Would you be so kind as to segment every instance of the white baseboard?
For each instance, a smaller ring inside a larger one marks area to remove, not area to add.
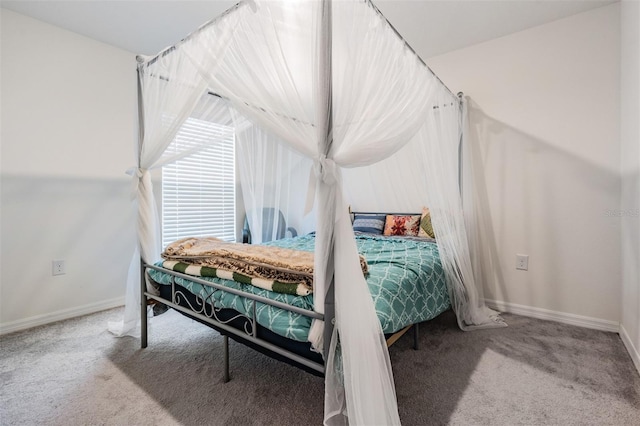
[[[548,320],[604,331],[620,333],[620,326],[619,322],[572,314],[554,311],[507,302],[485,299],[486,306],[496,310],[539,319]]]
[[[57,311],[52,313],[34,316],[27,318],[0,324],[0,335],[2,335],[30,328],[55,322],[89,314],[125,305],[124,304],[124,297],[120,297],[112,299],[85,305],[78,307]]]
[[[623,325],[621,323],[620,328],[620,332],[619,334],[623,342],[633,361],[635,366],[640,374],[640,354],[638,350],[634,345],[627,332]]]

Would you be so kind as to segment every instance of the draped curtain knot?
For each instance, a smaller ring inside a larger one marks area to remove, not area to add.
[[[337,179],[336,172],[336,165],[333,160],[328,158],[323,154],[318,158],[314,160],[314,172],[317,179],[328,185],[332,185],[336,183]]]
[[[139,167],[132,167],[126,170],[126,174],[132,177],[131,192],[130,196],[131,200],[135,199],[137,196],[139,183],[148,172],[148,169],[143,168]]]
[[[305,205],[305,215],[311,212],[315,200],[316,186],[318,181],[320,181],[327,185],[335,185],[337,181],[337,168],[336,164],[333,160],[326,157],[326,155],[322,154],[318,158],[314,159],[313,168],[310,172],[308,189],[307,194],[307,199]]]
[[[138,177],[136,178],[141,179],[148,170],[144,168],[138,167],[132,167],[128,169],[127,168],[126,174],[128,175]]]

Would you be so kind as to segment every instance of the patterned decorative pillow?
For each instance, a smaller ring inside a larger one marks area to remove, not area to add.
[[[380,235],[383,233],[385,222],[386,215],[375,215],[357,214],[354,216],[353,227],[354,231],[369,233]]]
[[[428,238],[435,238],[435,234],[432,225],[431,220],[431,216],[429,208],[423,206],[422,212],[419,231],[418,236]]]
[[[387,215],[383,235],[388,236],[418,236],[421,215]]]

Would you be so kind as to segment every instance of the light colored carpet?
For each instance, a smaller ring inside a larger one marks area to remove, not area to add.
[[[4,336],[0,340],[0,423],[8,425],[321,425],[323,412],[323,380],[231,342],[232,381],[222,384],[222,339],[216,332],[173,311],[152,319],[148,349],[140,350],[138,338],[113,338],[106,330],[107,321],[120,319],[121,309],[116,309]],[[414,352],[410,332],[390,349],[401,419],[407,425],[640,425],[640,378],[618,335],[511,315],[504,315],[510,327],[502,329],[468,332],[459,331],[451,311],[421,326],[420,350]]]

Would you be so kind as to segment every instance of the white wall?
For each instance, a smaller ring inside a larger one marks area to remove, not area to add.
[[[621,334],[634,358],[637,367],[640,371],[640,197],[640,26],[640,1],[623,1],[621,5],[621,112],[621,154],[622,188],[620,209],[622,216],[618,219],[621,224],[623,280]]]
[[[132,254],[134,241],[132,205],[129,199],[129,179],[123,173],[133,162],[133,145],[136,135],[135,58],[133,54],[92,40],[2,8],[1,25],[1,86],[2,94],[1,167],[2,203],[1,232],[2,242],[0,323],[4,332],[23,327],[115,305],[123,301],[126,271]],[[52,259],[66,260],[66,275],[52,277],[51,264]]]
[[[620,318],[621,278],[621,244],[619,219],[608,214],[620,207],[620,4],[614,4],[426,60],[430,66],[452,90],[465,92],[471,99],[472,143],[476,149],[476,166],[482,167],[478,183],[485,184],[480,204],[486,216],[487,231],[482,240],[484,264],[494,263],[496,274],[486,278],[485,298],[508,303],[512,310],[523,307],[540,314],[548,311],[559,312],[598,327],[616,329]],[[515,270],[516,253],[529,255],[529,271]]]

